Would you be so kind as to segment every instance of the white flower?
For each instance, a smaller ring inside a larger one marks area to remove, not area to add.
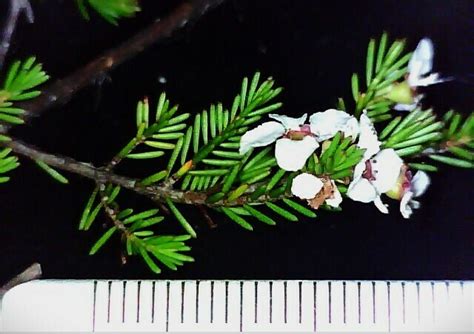
[[[293,179],[292,184],[291,190],[292,194],[302,199],[313,199],[320,191],[323,187],[323,182],[317,177],[311,174],[307,173],[301,173]]]
[[[434,49],[432,41],[428,38],[423,38],[418,44],[408,64],[408,75],[407,80],[409,92],[403,93],[406,89],[403,83],[398,86],[402,88],[397,92],[402,95],[411,95],[410,102],[408,103],[399,103],[394,106],[394,109],[398,110],[409,111],[413,110],[419,103],[424,96],[421,94],[416,94],[416,87],[428,86],[450,80],[450,78],[439,78],[439,73],[430,73],[432,69],[434,53]]]
[[[293,179],[292,184],[291,190],[292,194],[302,199],[311,200],[315,199],[318,194],[322,191],[324,191],[324,182],[319,178],[311,174],[307,173],[301,173]],[[333,207],[338,207],[342,201],[342,197],[334,181],[330,179],[330,189],[332,189],[332,194],[328,196],[324,193],[326,205],[327,204]]]
[[[240,154],[244,154],[253,147],[257,147],[266,146],[276,141],[275,156],[279,167],[288,171],[296,171],[302,168],[311,154],[320,146],[316,138],[311,132],[309,125],[304,124],[307,118],[307,113],[299,118],[293,118],[282,115],[270,114],[269,117],[278,121],[274,121],[266,122],[247,132],[241,137],[240,148]]]
[[[266,146],[276,141],[275,156],[279,167],[288,171],[296,171],[302,168],[311,154],[319,147],[319,142],[333,137],[338,131],[342,131],[345,136],[352,136],[355,138],[359,132],[359,126],[355,117],[351,116],[345,112],[333,109],[313,114],[310,118],[310,124],[305,124],[308,115],[306,114],[299,118],[294,118],[282,115],[270,114],[269,117],[277,121],[266,122],[247,132],[242,136],[240,144],[240,154],[244,154],[252,148]]]
[[[359,134],[359,126],[356,118],[343,111],[334,109],[330,109],[323,112],[318,112],[310,116],[311,132],[317,136],[319,141],[323,141],[331,138],[335,136],[337,132],[342,131],[345,137],[351,136],[354,138]]]
[[[371,158],[367,160],[362,159],[355,167],[353,179],[348,188],[347,196],[353,200],[368,203],[373,202],[380,211],[384,213],[388,213],[388,209],[382,201],[380,196],[394,187],[397,182],[403,162],[401,158],[397,155],[393,149],[383,149]]]
[[[390,197],[394,199],[400,200],[400,212],[404,218],[409,218],[413,212],[413,209],[416,209],[420,207],[420,203],[413,199],[424,194],[430,184],[430,178],[424,171],[418,171],[413,177],[411,172],[405,164],[401,169],[397,184],[389,192],[385,193]]]
[[[375,154],[380,151],[381,142],[379,141],[377,133],[373,124],[369,117],[368,117],[364,111],[360,117],[359,123],[360,133],[358,142],[357,146],[360,148],[365,149],[363,160],[367,160]]]

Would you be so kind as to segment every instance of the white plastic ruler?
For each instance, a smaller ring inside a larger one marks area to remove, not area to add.
[[[474,304],[473,281],[355,281],[241,280],[223,281],[219,280],[183,281],[119,280],[37,280],[15,287],[4,295],[0,329],[5,332],[24,331],[107,331],[202,332],[221,331],[245,332],[264,331],[311,332],[345,331],[354,332],[401,332],[408,331],[473,332]]]

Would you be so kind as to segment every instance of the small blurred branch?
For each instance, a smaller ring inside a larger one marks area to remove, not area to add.
[[[180,5],[168,16],[151,24],[151,25],[119,46],[106,52],[91,62],[65,78],[56,81],[44,87],[41,95],[33,100],[18,104],[18,106],[26,111],[25,117],[26,119],[38,116],[43,112],[53,107],[65,104],[71,99],[74,94],[91,83],[98,77],[111,70],[120,64],[142,52],[147,48],[171,36],[173,32],[187,25],[202,16],[210,9],[222,3],[225,0],[189,0]],[[11,126],[4,125],[0,127],[0,132],[6,133]]]
[[[0,300],[6,292],[16,286],[39,278],[42,276],[42,272],[40,264],[36,263],[34,263],[24,271],[20,274],[15,277],[5,284],[4,286],[0,287]]]
[[[0,43],[0,70],[2,69],[5,59],[9,49],[10,45],[11,38],[15,30],[19,16],[24,12],[26,17],[31,24],[34,20],[33,11],[29,2],[29,0],[10,0],[10,7],[8,15],[5,22],[4,28],[2,32]]]

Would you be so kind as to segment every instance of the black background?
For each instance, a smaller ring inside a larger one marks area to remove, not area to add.
[[[393,37],[406,37],[411,50],[422,36],[432,37],[436,47],[435,70],[457,77],[456,81],[428,88],[425,103],[441,113],[451,107],[468,114],[474,107],[474,7],[470,1],[354,1],[349,4],[339,1],[244,0],[229,1],[162,44],[152,47],[84,90],[65,106],[45,114],[28,125],[14,130],[15,135],[49,152],[64,154],[99,165],[106,161],[134,135],[134,110],[136,101],[146,95],[154,98],[163,90],[184,110],[195,114],[216,100],[229,104],[238,92],[241,78],[260,70],[266,76],[273,76],[285,89],[280,98],[285,104],[281,113],[296,116],[333,107],[338,96],[350,97],[350,74],[355,71],[363,72],[367,42],[370,37],[378,37],[385,29]],[[282,222],[273,228],[256,223],[254,232],[246,231],[219,215],[212,215],[219,227],[210,231],[197,210],[185,208],[185,213],[198,232],[198,239],[190,241],[196,261],[175,272],[164,270],[160,278],[360,279],[474,279],[473,172],[445,167],[434,177],[428,193],[422,198],[423,206],[410,220],[403,220],[398,211],[398,203],[391,202],[391,215],[382,215],[374,206],[345,200],[343,213],[320,213],[317,220],[303,219],[298,223]],[[67,187],[57,184],[28,161],[24,160],[21,168],[12,173],[13,180],[0,189],[0,282],[5,281],[36,260],[42,264],[45,278],[156,278],[139,259],[133,259],[125,266],[121,265],[119,240],[113,239],[97,256],[87,256],[88,250],[103,229],[103,218],[88,232],[78,232],[77,227],[82,208],[93,186],[92,182],[70,175],[71,184]],[[53,78],[63,77],[107,49],[116,45],[175,7],[178,2],[159,0],[142,1],[143,11],[137,18],[121,21],[119,27],[111,26],[95,16],[88,24],[80,16],[72,1],[33,1],[37,21],[34,25],[20,24],[10,51],[10,59],[35,54]],[[136,167],[129,165],[119,171],[133,176],[146,175],[158,170],[156,166]],[[149,208],[153,204],[131,195],[127,203],[132,206]],[[165,231],[181,232],[171,217],[161,228]],[[7,1],[0,1],[0,17],[5,18]],[[168,79],[165,84],[158,83],[160,75]]]

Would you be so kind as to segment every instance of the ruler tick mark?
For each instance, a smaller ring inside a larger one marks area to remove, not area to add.
[[[112,283],[110,280],[108,283],[108,292],[107,309],[107,323],[110,323],[110,319],[111,305],[111,289]]]
[[[431,282],[431,287],[432,303],[432,312],[433,322],[435,322],[436,316],[435,305],[435,301],[434,286],[435,286],[434,282]]]
[[[126,293],[127,281],[124,281],[123,284],[122,304],[122,323],[125,323],[125,319],[126,303],[125,301],[126,297]]]
[[[391,331],[391,289],[390,282],[387,282],[387,289],[388,307],[388,329],[390,333]]]
[[[213,315],[214,307],[214,281],[211,281],[211,289],[210,293],[211,293],[210,299],[211,305],[210,319],[210,323],[214,323],[213,322],[214,313]]]
[[[255,300],[254,319],[254,323],[257,323],[258,317],[258,281],[255,281],[254,285],[255,295]]]
[[[93,330],[91,331],[95,332],[96,315],[96,311],[97,293],[97,281],[94,281],[93,288],[93,325],[92,323]]]
[[[343,282],[343,321],[345,325],[346,323],[346,282]]]
[[[270,305],[269,312],[269,322],[272,323],[272,294],[273,286],[273,282],[269,282],[269,307]]]
[[[358,289],[358,322],[360,325],[361,321],[361,282],[359,282],[357,283]]]
[[[225,283],[225,323],[228,323],[228,289],[229,283],[227,280]]]
[[[302,282],[299,282],[298,287],[298,293],[299,311],[299,323],[302,323]]]
[[[243,332],[243,283],[241,280],[240,285],[240,309],[239,314],[240,312],[240,318],[239,323],[240,321],[239,329],[240,327],[240,332]]]
[[[402,300],[403,316],[403,322],[405,325],[406,319],[406,313],[405,294],[405,282],[402,282]]]
[[[140,321],[140,295],[141,285],[141,281],[138,281],[137,286],[137,323],[141,322]]]
[[[152,283],[152,303],[151,318],[151,322],[154,323],[155,319],[155,292],[156,286],[155,288],[156,283],[154,280]]]
[[[185,293],[185,281],[183,281],[181,285],[181,323],[184,323],[184,317],[185,297],[184,299]]]
[[[166,332],[170,331],[169,330],[169,309],[170,291],[170,283],[168,280],[166,288]]]
[[[419,323],[421,319],[420,304],[420,283],[418,282],[416,282],[417,299],[417,311],[418,321]]]
[[[287,283],[285,280],[284,285],[284,322],[286,325],[287,321]]]
[[[313,282],[313,330],[315,333],[317,329],[317,325],[316,318],[317,312],[316,308],[317,302],[317,282]]]
[[[199,323],[199,287],[200,281],[197,281],[196,284],[196,315],[196,323]]]
[[[328,297],[329,309],[328,313],[329,317],[329,322],[331,325],[332,321],[332,308],[331,291],[332,285],[331,287],[331,282],[328,282]]]
[[[377,322],[376,321],[376,298],[375,294],[376,294],[375,286],[375,282],[372,282],[372,297],[373,315],[373,323]]]

